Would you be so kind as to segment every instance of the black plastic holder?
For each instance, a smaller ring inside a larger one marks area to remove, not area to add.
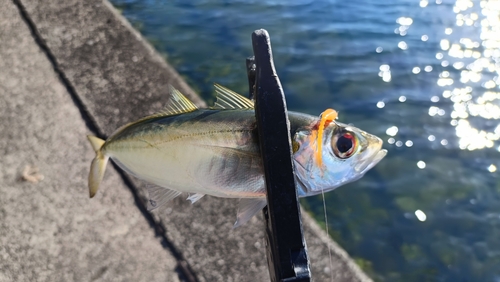
[[[271,281],[296,282],[305,282],[311,280],[310,265],[304,238],[299,205],[293,168],[290,128],[284,93],[274,65],[269,34],[266,30],[261,29],[252,32],[252,40],[254,56],[247,59],[247,71],[249,83],[250,95],[255,101],[255,111],[266,184],[268,205],[264,210],[268,262]]]

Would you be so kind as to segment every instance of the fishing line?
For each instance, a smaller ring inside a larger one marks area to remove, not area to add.
[[[322,165],[322,152],[321,147],[323,140],[323,132],[325,127],[329,125],[332,121],[336,119],[338,115],[336,111],[331,109],[327,109],[321,114],[320,119],[318,126],[318,130],[316,142],[316,160],[319,167],[323,166]],[[328,222],[324,189],[321,189],[323,204],[325,221],[326,235],[329,240]],[[329,265],[331,276],[331,281],[333,282],[333,267],[331,250],[327,241],[326,243],[329,255]]]
[[[325,226],[327,238],[330,239],[329,237],[328,224],[327,214],[325,197],[324,193],[324,189],[321,189],[322,195],[323,204],[325,221]],[[333,267],[331,250],[327,240],[327,242],[326,243],[329,255],[329,265],[331,276],[331,281],[333,282]]]

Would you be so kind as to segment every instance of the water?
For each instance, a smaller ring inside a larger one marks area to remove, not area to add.
[[[247,90],[245,59],[251,52],[251,31],[265,27],[271,35],[276,66],[287,97],[289,109],[318,115],[329,106],[339,111],[340,121],[351,123],[381,137],[389,151],[388,156],[361,180],[326,194],[330,233],[371,277],[380,281],[500,281],[500,182],[498,177],[500,125],[500,1],[441,0],[425,1],[334,0],[266,1],[180,1],[114,0],[113,2],[143,35],[148,39],[207,101],[214,101],[212,85],[215,81],[245,95]],[[321,223],[324,219],[321,197],[304,200],[303,204]]]

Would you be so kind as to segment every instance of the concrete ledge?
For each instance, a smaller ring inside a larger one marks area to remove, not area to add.
[[[88,161],[94,153],[83,138],[88,130],[69,94],[54,70],[52,65],[33,38],[17,7],[10,0],[0,0],[0,209],[0,282],[26,281],[178,281],[177,260],[172,254],[161,247],[161,237],[157,237],[150,224],[136,207],[134,198],[118,173],[111,168],[105,181],[106,185],[115,188],[105,191],[105,196],[90,202],[84,188],[88,169]]]
[[[205,105],[179,76],[106,1],[92,0],[53,0],[41,2],[32,0],[15,0],[34,30],[33,35],[48,57],[44,64],[51,63],[60,79],[60,94],[50,96],[51,90],[45,91],[48,99],[56,106],[69,109],[74,112],[70,120],[51,111],[51,106],[43,104],[36,110],[42,112],[36,130],[30,131],[30,124],[25,125],[29,140],[43,130],[43,121],[54,124],[50,129],[55,140],[72,127],[72,138],[47,148],[38,144],[33,145],[36,150],[57,150],[58,146],[67,151],[47,163],[59,163],[59,168],[52,176],[58,184],[54,184],[51,197],[57,199],[57,208],[61,213],[53,217],[70,222],[77,220],[69,215],[84,215],[89,224],[94,220],[102,221],[101,228],[93,227],[91,236],[101,238],[97,242],[89,239],[82,242],[68,241],[68,247],[73,249],[70,256],[78,257],[82,264],[63,268],[68,273],[67,279],[42,279],[41,277],[58,277],[59,265],[43,274],[40,263],[21,270],[23,259],[31,258],[27,256],[6,265],[10,269],[17,269],[30,280],[65,281],[91,280],[94,276],[81,276],[87,273],[95,273],[102,281],[119,280],[142,281],[154,274],[154,281],[196,280],[201,281],[269,281],[265,254],[263,224],[260,216],[241,228],[232,230],[237,204],[235,200],[206,197],[193,206],[183,199],[174,200],[164,216],[144,213],[145,194],[142,183],[121,173],[123,181],[113,172],[107,173],[101,190],[94,200],[83,199],[88,195],[86,179],[92,152],[85,139],[85,120],[91,130],[102,136],[107,136],[121,125],[161,109],[167,100],[167,84],[173,84],[200,106]],[[304,215],[304,227],[311,258],[313,276],[316,281],[330,281],[328,248],[332,249],[334,280],[339,281],[370,281],[349,258],[346,253],[326,236],[309,216]],[[125,238],[106,235],[110,232],[106,220],[112,222],[123,220],[133,212],[140,214],[140,210],[154,229],[138,225],[127,225]],[[125,243],[155,231],[163,240],[164,250],[159,243],[155,251],[148,249],[152,241],[144,239],[144,245]],[[67,225],[56,225],[60,233],[54,233],[54,239],[26,231],[31,239],[44,238],[49,243],[65,238]],[[108,251],[109,256],[93,257],[85,250],[123,245],[123,251]],[[140,266],[132,268],[111,262],[130,255]],[[56,75],[46,67],[20,71],[22,76],[43,72],[55,79]],[[4,181],[0,189],[6,189],[13,184],[12,171],[3,169]],[[71,193],[60,199],[58,194],[71,176]],[[135,198],[139,211],[119,203]],[[12,217],[11,209],[19,211],[1,197],[0,202]],[[34,213],[32,217],[15,217],[19,221],[36,222],[38,217]],[[157,259],[150,269],[141,268],[141,258],[147,262]],[[9,165],[21,166],[11,152]],[[102,276],[95,266],[103,263],[107,265]],[[13,222],[1,229],[13,230],[19,226]],[[8,237],[0,246],[11,244],[15,237]],[[12,121],[15,115],[15,105],[9,107]],[[144,252],[151,252],[153,259],[139,256]],[[14,86],[6,89],[9,96],[16,92]],[[16,142],[10,141],[0,147],[4,150]],[[62,97],[64,93],[72,96],[76,105],[68,101],[70,97]],[[53,253],[46,256],[53,260],[61,254]],[[21,137],[7,130],[6,136]],[[28,99],[38,104],[37,95]],[[49,200],[42,210],[55,203]],[[83,111],[78,118],[73,115],[79,110]],[[29,245],[21,243],[19,247],[28,249]],[[123,180],[132,192],[124,189]],[[50,223],[41,222],[40,229]],[[15,201],[17,194],[7,199]],[[76,170],[71,174],[64,173],[65,167],[69,172]],[[0,270],[4,268],[4,263],[0,262]],[[79,199],[76,206],[70,203]],[[119,208],[118,214],[110,211]],[[48,119],[54,115],[59,119]]]

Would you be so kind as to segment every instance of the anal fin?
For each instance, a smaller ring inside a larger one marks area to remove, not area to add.
[[[237,219],[233,227],[236,228],[244,224],[250,220],[255,214],[264,208],[267,204],[266,198],[242,198],[240,200],[237,215]]]
[[[149,184],[148,183],[147,188],[149,194],[149,198],[147,206],[148,211],[151,211],[165,206],[166,203],[171,200],[182,194],[182,192],[180,192],[161,187],[153,184]]]
[[[197,194],[193,194],[188,197],[187,200],[191,201],[191,204],[193,204],[199,200],[204,196],[205,196],[205,194],[195,193]]]

